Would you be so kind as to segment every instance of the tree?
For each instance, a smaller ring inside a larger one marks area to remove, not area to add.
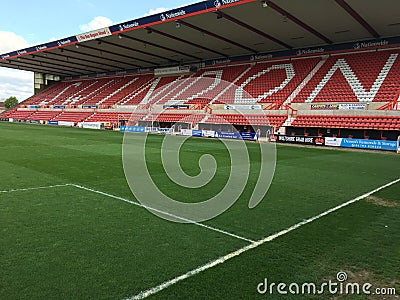
[[[13,96],[9,97],[9,98],[5,100],[4,105],[6,109],[10,109],[18,105],[18,103],[19,103],[17,98]]]

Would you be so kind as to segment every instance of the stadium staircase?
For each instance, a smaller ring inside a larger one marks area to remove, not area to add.
[[[136,105],[140,104],[146,94],[151,87],[155,79],[155,78],[150,75],[144,77],[140,79],[142,80],[136,82],[135,87],[136,85],[136,89],[130,94],[123,99],[122,99],[116,103],[119,105]]]
[[[126,89],[136,81],[139,79],[137,77],[133,78],[132,77],[128,77],[121,83],[123,84],[121,87],[117,88],[113,91],[107,96],[95,104],[97,105],[101,105],[104,103],[108,103],[109,105],[113,105],[114,103],[118,101],[119,98],[123,95],[125,95],[125,89]],[[117,95],[120,94],[120,96]]]
[[[37,111],[28,117],[27,120],[31,121],[32,120],[51,120],[56,117],[62,113],[61,111]]]
[[[106,80],[101,80],[97,81],[91,82],[91,83],[88,81],[75,83],[74,85],[78,87],[76,92],[75,90],[72,94],[68,94],[63,96],[61,101],[58,101],[58,103],[53,100],[53,105],[57,104],[60,105],[78,105],[79,102],[90,97],[98,92],[98,91],[103,85],[105,81]]]
[[[327,59],[327,57],[322,57],[322,59],[317,63],[313,69],[305,78],[300,84],[284,102],[283,105],[290,104],[299,94],[302,90],[310,81],[315,75],[319,70],[325,63]]]
[[[237,86],[237,82],[238,82],[255,66],[255,62],[251,64],[235,79],[218,94],[216,96],[210,103],[211,104],[232,104],[232,99],[234,99],[234,91],[236,90]]]
[[[80,122],[82,122],[94,113],[92,111],[84,112],[86,111],[82,111],[80,112],[63,112],[55,117],[51,119],[51,121],[66,122],[71,122],[75,124],[75,125]]]
[[[352,54],[337,56],[331,56],[299,94],[292,102],[305,103],[313,102],[317,103],[330,102],[384,102],[393,100],[397,94],[400,87],[400,82],[398,79],[400,75],[400,68],[399,51],[376,51],[371,52]]]

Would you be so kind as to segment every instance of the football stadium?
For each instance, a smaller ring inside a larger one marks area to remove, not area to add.
[[[207,0],[160,13],[0,55],[0,67],[30,71],[34,77],[32,96],[0,114],[1,159],[0,204],[0,299],[399,299],[400,287],[400,146],[400,2],[396,0],[296,0]]]

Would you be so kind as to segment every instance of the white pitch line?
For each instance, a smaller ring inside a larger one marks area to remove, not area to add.
[[[71,184],[62,184],[58,185],[53,185],[49,186],[35,187],[19,189],[14,189],[10,190],[0,191],[0,193],[8,193],[24,191],[38,190],[43,189],[49,189],[53,188],[62,187],[71,186]]]
[[[302,221],[286,229],[262,239],[228,254],[190,271],[184,274],[160,284],[157,286],[141,292],[134,296],[124,299],[127,300],[132,300],[143,299],[155,294],[181,281],[191,277],[209,269],[225,262],[249,250],[259,247],[265,243],[270,242],[274,240],[279,237],[291,232],[303,226],[321,218],[338,210],[349,205],[364,199],[369,196],[396,183],[400,182],[400,178],[363,195],[353,199],[340,205],[330,209],[318,215],[308,219]]]
[[[158,209],[147,206],[134,201],[133,201],[117,196],[103,192],[75,184],[71,184],[71,186],[88,191],[95,193],[112,198],[131,204],[156,212],[175,218],[184,221],[201,227],[233,237],[237,239],[243,240],[249,243],[254,243],[255,241],[223,230],[210,226],[182,217],[166,212],[162,211]]]

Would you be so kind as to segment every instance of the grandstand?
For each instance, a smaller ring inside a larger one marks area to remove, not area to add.
[[[72,36],[56,42],[1,55],[0,66],[35,71],[35,94],[16,108],[1,115],[1,120],[17,122],[51,123],[64,122],[74,126],[87,122],[99,122],[107,124],[106,128],[117,128],[128,123],[132,126],[159,122],[164,127],[171,127],[177,122],[194,129],[212,128],[222,118],[231,123],[240,131],[247,130],[249,125],[272,129],[276,134],[371,138],[396,140],[400,129],[399,103],[400,99],[400,60],[399,39],[386,25],[390,16],[381,17],[374,29],[358,14],[358,3],[351,3],[351,9],[340,1],[328,1],[330,8],[346,21],[352,32],[351,36],[344,30],[343,36],[331,34],[329,30],[309,25],[295,16],[305,14],[296,6],[270,1],[206,1],[184,7],[176,17],[167,18],[164,13],[123,23],[85,35]],[[272,24],[284,24],[287,28],[277,28],[271,36],[262,29]],[[285,37],[285,31],[289,28],[304,37],[298,39]],[[311,24],[319,25],[317,17],[307,14]],[[336,29],[336,23],[331,20],[326,23],[329,29]],[[234,116],[235,105],[241,107],[240,115]],[[272,20],[259,22],[265,14]],[[137,48],[137,42],[143,43],[145,50]],[[208,39],[199,41],[199,32]],[[378,4],[369,1],[372,9]],[[130,121],[129,113],[136,112]],[[277,20],[283,16],[283,23]]]

